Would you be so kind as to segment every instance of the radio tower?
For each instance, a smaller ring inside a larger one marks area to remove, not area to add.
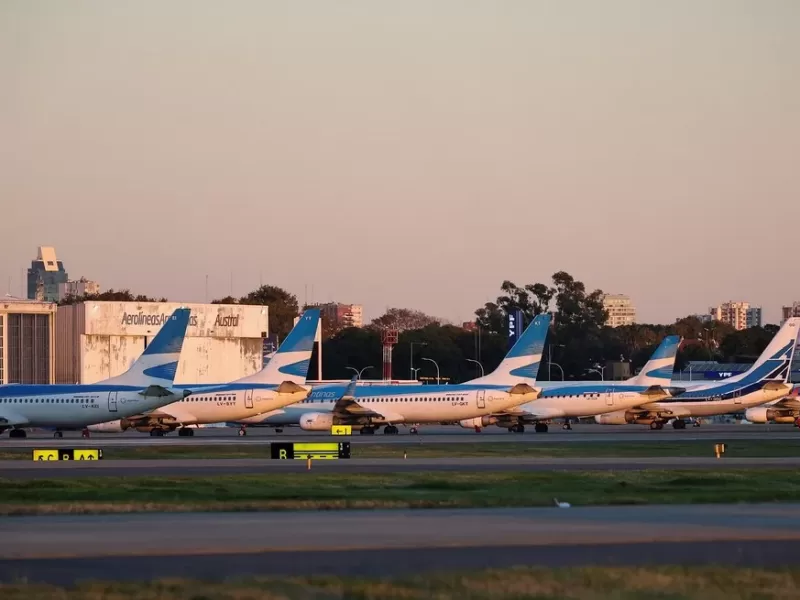
[[[386,382],[392,379],[392,353],[393,345],[397,344],[398,338],[398,330],[394,329],[384,329],[382,334],[383,350],[383,378]]]

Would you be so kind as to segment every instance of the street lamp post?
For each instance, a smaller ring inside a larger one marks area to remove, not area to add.
[[[485,376],[484,375],[484,368],[482,364],[477,360],[467,358],[466,361],[470,362],[475,363],[480,367],[481,373],[481,377]]]
[[[365,367],[360,370],[357,369],[353,367],[348,366],[346,368],[354,371],[357,375],[357,380],[361,380],[363,372],[369,369],[374,367],[370,365]]]
[[[606,367],[597,365],[597,368],[589,369],[588,368],[587,372],[595,372],[601,375],[601,381],[604,381],[604,371]]]
[[[413,356],[413,346],[416,345],[425,346],[428,344],[425,342],[410,342],[410,369],[412,377],[413,378],[414,377]]]
[[[412,379],[417,379],[417,373],[421,368],[417,367],[419,368],[412,368]]]
[[[560,368],[562,376],[562,382],[564,379],[564,373],[562,367],[556,363],[552,363],[552,351],[553,347],[566,347],[560,343],[555,345],[551,344],[548,347],[548,380],[552,382],[551,370],[551,366],[554,364]]]
[[[423,357],[422,360],[431,362],[436,366],[437,376],[437,385],[441,384],[440,383],[440,373],[438,363],[432,359]]]

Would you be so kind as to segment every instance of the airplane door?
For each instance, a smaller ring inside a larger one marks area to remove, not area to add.
[[[614,388],[610,388],[606,390],[606,402],[607,406],[613,406],[614,404]]]
[[[108,412],[117,412],[117,400],[118,392],[109,392],[108,399]]]
[[[478,390],[476,391],[477,403],[477,408],[482,409],[486,408],[485,407],[485,390]]]
[[[249,390],[245,390],[245,408],[247,409],[251,409],[254,407],[253,404],[253,391],[254,390],[250,389]]]
[[[741,399],[741,390],[737,390],[733,392],[734,399],[734,403],[737,404],[741,404],[742,400]]]

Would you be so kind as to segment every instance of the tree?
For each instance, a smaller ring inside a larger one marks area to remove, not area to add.
[[[503,294],[499,296],[495,302],[487,302],[484,306],[475,311],[476,317],[476,322],[483,330],[499,334],[505,332],[507,315],[514,310],[522,310],[525,320],[528,324],[537,314],[548,311],[555,289],[540,283],[532,284],[521,287],[506,279],[501,285],[501,290]]]
[[[375,319],[370,323],[370,327],[380,329],[396,329],[401,332],[409,330],[420,329],[432,324],[438,324],[439,320],[420,311],[416,310],[400,308],[389,308],[384,315]]]
[[[116,291],[112,288],[106,291],[96,294],[87,294],[78,296],[72,295],[68,295],[57,303],[60,305],[71,305],[88,301],[104,301],[127,302],[167,302],[168,300],[163,297],[158,299],[149,297],[145,295],[134,295],[127,289]]]
[[[238,299],[234,298],[235,297],[229,295],[220,299],[216,299],[211,301],[211,304],[236,304],[239,302]]]
[[[238,304],[268,306],[269,328],[270,333],[276,334],[281,340],[286,337],[293,327],[295,318],[299,313],[299,307],[296,296],[277,286],[263,285],[261,287],[241,298]]]

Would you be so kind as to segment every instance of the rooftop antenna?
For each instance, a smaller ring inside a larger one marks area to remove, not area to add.
[[[208,303],[208,274],[206,274],[205,277],[205,303]]]

